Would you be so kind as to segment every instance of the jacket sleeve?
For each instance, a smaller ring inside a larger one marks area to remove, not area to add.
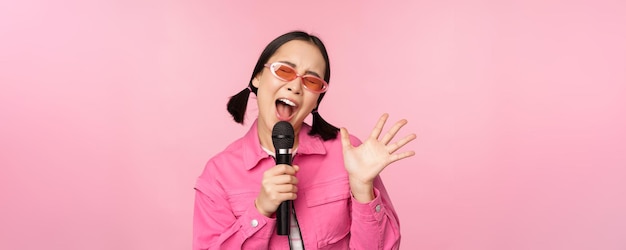
[[[368,203],[361,203],[352,197],[351,213],[352,217],[350,245],[350,249],[373,249],[372,246],[376,246],[375,249],[394,249],[399,249],[400,241],[400,230],[398,217],[394,209],[380,177],[378,176],[374,181],[374,191],[376,198]]]
[[[236,217],[224,191],[220,187],[216,181],[207,180],[207,178],[199,178],[196,184],[195,191],[195,199],[193,221],[193,240],[192,249],[196,250],[205,249],[268,249],[269,241],[276,223],[275,219],[269,218],[259,213],[254,204],[254,199],[251,199],[244,212],[238,217]]]

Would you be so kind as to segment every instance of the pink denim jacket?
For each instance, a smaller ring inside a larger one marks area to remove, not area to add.
[[[310,126],[304,123],[299,135],[299,145],[292,164],[301,166],[296,176],[298,180],[298,198],[293,202],[305,249],[398,249],[400,242],[399,220],[380,177],[376,178],[374,185],[375,199],[365,204],[358,202],[351,196],[347,173],[344,168],[342,148],[340,138],[324,141],[317,137],[309,136]],[[278,236],[275,231],[276,219],[262,216],[255,207],[254,201],[260,191],[262,176],[266,170],[276,165],[274,159],[263,150],[258,139],[256,121],[246,135],[230,145],[226,149],[209,160],[203,172],[197,180],[193,224],[193,249],[289,249],[288,236]],[[351,137],[352,144],[356,146],[361,143],[357,138]]]

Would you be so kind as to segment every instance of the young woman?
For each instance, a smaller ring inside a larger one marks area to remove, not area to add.
[[[325,122],[318,113],[318,107],[328,87],[330,76],[329,58],[323,43],[316,37],[300,31],[295,31],[280,36],[271,42],[262,53],[255,67],[248,87],[230,99],[227,108],[237,122],[242,124],[250,91],[257,95],[258,115],[247,134],[230,145],[222,152],[210,159],[195,186],[196,191],[192,249],[398,249],[400,241],[399,221],[379,174],[390,163],[415,155],[413,151],[396,153],[399,149],[415,138],[414,133],[392,143],[396,134],[407,121],[402,120],[394,124],[390,130],[381,137],[387,114],[381,117],[369,137],[362,144],[356,137],[350,136],[345,128],[339,129]],[[278,121],[288,121],[294,127],[293,165],[275,164],[271,130]],[[277,235],[275,212],[282,201],[293,200],[293,210],[289,236]],[[312,127],[303,122],[309,114],[313,115]]]

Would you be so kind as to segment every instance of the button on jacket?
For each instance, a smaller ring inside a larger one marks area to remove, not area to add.
[[[299,165],[301,169],[297,172],[298,184],[297,199],[293,202],[305,249],[398,249],[400,241],[400,233],[398,217],[379,176],[374,181],[375,199],[367,203],[360,203],[351,196],[347,172],[344,167],[342,147],[340,138],[324,142],[320,137],[307,135],[311,128],[304,123],[299,133],[299,145],[293,160],[293,165]],[[246,135],[239,139],[208,161],[195,186],[195,199],[193,225],[193,249],[289,249],[288,236],[278,236],[275,231],[276,219],[267,217],[259,213],[255,206],[254,202],[260,190],[263,173],[268,169],[276,165],[274,159],[262,149],[257,132],[256,120]],[[352,144],[356,146],[362,143],[355,137],[350,137]]]

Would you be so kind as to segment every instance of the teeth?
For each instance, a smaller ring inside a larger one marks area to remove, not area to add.
[[[290,106],[295,107],[296,105],[296,104],[287,99],[282,98],[278,100]]]

